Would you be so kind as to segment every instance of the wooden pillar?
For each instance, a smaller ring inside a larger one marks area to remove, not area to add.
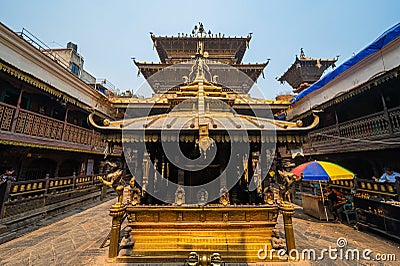
[[[287,250],[289,254],[291,250],[295,249],[295,243],[294,232],[293,228],[292,217],[294,214],[294,208],[293,204],[284,201],[279,205],[279,209],[281,212],[283,216],[285,234]]]
[[[69,108],[67,104],[66,111],[64,119],[64,122],[62,134],[61,140],[64,140],[66,130],[67,126],[67,121],[69,110]]]
[[[263,181],[263,190],[265,186],[267,181],[267,177],[269,170],[267,167],[268,163],[267,158],[267,152],[269,152],[268,149],[262,149],[260,153],[260,162],[258,162],[262,164],[260,165],[261,169],[261,177]],[[260,142],[261,148],[263,148],[262,142],[261,144]]]
[[[154,184],[155,179],[156,167],[157,167],[158,159],[157,159],[155,150],[153,144],[152,147],[150,150],[150,152],[147,163],[148,165],[148,179],[147,183],[148,183],[147,187],[147,191],[151,194],[149,195],[154,195],[154,190],[155,182]]]
[[[11,132],[15,132],[16,127],[20,110],[21,109],[20,107],[22,99],[22,96],[24,91],[21,87],[17,103],[16,109],[14,114],[12,123],[11,128]]]
[[[148,189],[147,186],[149,178],[150,166],[150,157],[148,152],[146,151],[145,151],[143,156],[142,165],[141,163],[142,169],[142,173],[143,187],[146,191]]]
[[[393,130],[392,123],[391,123],[389,114],[385,99],[382,91],[380,89],[379,91],[381,98],[381,100],[383,105],[384,113],[384,119],[387,121],[388,125],[389,134],[393,134]]]
[[[337,134],[340,138],[341,135],[340,132],[339,123],[338,116],[336,110],[334,110],[335,120],[335,128],[337,132]],[[341,143],[342,141],[343,140],[339,138],[339,142]]]
[[[137,148],[136,168],[134,174],[137,181],[140,186],[143,186],[143,162],[144,152],[143,145],[145,144],[140,143],[136,146]]]
[[[17,179],[19,182],[22,176],[23,173],[24,175],[25,166],[28,164],[29,158],[27,158],[27,155],[28,153],[23,152],[19,158],[20,161],[18,170],[17,171]]]
[[[168,183],[170,179],[170,163],[167,159],[166,161],[165,166],[165,184],[168,188]]]
[[[94,139],[95,133],[94,129],[92,129],[91,136],[90,145],[93,146],[94,146]]]
[[[55,169],[54,173],[54,177],[59,177],[59,170],[62,163],[62,162],[61,160],[57,160],[56,168]]]
[[[397,177],[396,179],[395,186],[397,193],[398,191],[397,196],[397,200],[400,201],[400,192],[399,194],[400,188],[400,179]]]
[[[220,189],[225,188],[223,187],[227,188],[227,171],[224,172],[225,168],[226,170],[227,159],[226,150],[230,147],[224,143],[221,142],[216,144],[218,147],[219,153],[220,171],[221,176],[220,179]]]
[[[177,182],[178,180],[178,185],[184,185],[184,170],[179,168],[177,169],[178,171],[178,178]]]

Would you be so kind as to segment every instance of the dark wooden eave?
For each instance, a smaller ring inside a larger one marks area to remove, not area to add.
[[[204,50],[208,52],[210,59],[226,63],[230,62],[237,64],[241,63],[252,36],[242,37],[164,37],[151,35],[152,40],[160,59],[161,63],[175,63],[189,60],[197,53],[197,43],[200,38],[204,44]]]
[[[307,83],[312,84],[318,80],[322,75],[324,71],[335,63],[338,59],[316,59],[312,58],[300,59],[296,57],[295,62],[291,66],[278,80],[282,83],[286,81],[292,88],[296,90],[302,83]]]
[[[268,65],[269,61],[264,63],[250,64],[236,64],[230,65],[233,67],[241,71],[247,75],[253,82],[257,81],[261,74],[264,76],[264,68]],[[165,68],[174,65],[170,63],[155,63],[139,62],[133,61],[138,68],[138,75],[142,74],[146,79],[147,79],[158,72]],[[177,77],[181,78],[186,75],[190,74],[182,72],[182,75]],[[153,88],[157,94],[158,93],[157,89]],[[209,64],[212,72],[212,64]],[[250,88],[244,93],[247,93]]]

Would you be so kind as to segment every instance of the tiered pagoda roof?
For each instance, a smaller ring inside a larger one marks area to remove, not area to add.
[[[89,115],[89,122],[96,128],[112,132],[108,137],[109,142],[120,142],[124,141],[131,142],[159,142],[161,131],[170,132],[160,138],[166,137],[169,141],[175,141],[174,136],[168,134],[181,131],[185,133],[178,135],[185,141],[193,141],[197,132],[199,137],[199,147],[205,152],[209,147],[210,143],[230,140],[230,137],[226,135],[226,131],[234,131],[235,135],[232,141],[237,142],[272,142],[277,141],[273,135],[260,135],[260,132],[278,132],[278,141],[283,142],[293,143],[302,141],[301,137],[304,132],[317,126],[320,120],[316,115],[311,125],[303,127],[301,121],[294,122],[278,121],[267,114],[266,117],[236,113],[233,106],[242,104],[249,105],[259,105],[256,99],[246,98],[240,99],[241,95],[225,91],[224,88],[212,82],[213,75],[210,71],[201,48],[196,55],[192,68],[192,72],[188,75],[186,84],[178,87],[174,94],[162,94],[160,99],[165,105],[170,107],[168,112],[156,114],[149,114],[139,117],[126,117],[122,120],[116,121],[105,120],[103,125],[98,125],[93,119],[93,115]],[[122,138],[118,131],[130,132]],[[250,139],[245,132],[252,132]],[[165,95],[174,97],[165,97]]]
[[[205,30],[202,23],[199,23],[199,27],[195,26],[191,34],[185,34],[181,33],[176,36],[167,37],[157,36],[150,32],[151,38],[160,59],[159,63],[138,62],[133,61],[138,68],[138,75],[142,74],[147,79],[154,74],[170,66],[180,63],[187,63],[193,65],[194,55],[198,52],[199,46],[199,41],[201,41],[203,50],[207,52],[207,60],[210,67],[215,69],[213,72],[220,77],[225,77],[230,74],[226,68],[214,66],[218,64],[224,64],[232,66],[243,72],[255,82],[263,72],[269,61],[258,64],[243,64],[242,60],[251,39],[251,33],[244,37],[225,37],[225,35],[215,34]],[[171,89],[171,84],[157,84],[157,86],[151,86],[155,93],[164,93]],[[243,88],[237,88],[231,84],[222,84],[229,87],[233,90],[240,93],[246,93],[250,90],[251,86]],[[176,75],[172,75],[180,77],[184,75]]]
[[[334,67],[334,63],[338,60],[338,58],[328,59],[320,59],[307,57],[304,53],[302,48],[301,50],[300,57],[296,57],[295,61],[291,66],[278,80],[282,83],[286,81],[292,87],[294,92],[298,93],[305,89],[318,80],[322,75],[325,70],[331,66]]]

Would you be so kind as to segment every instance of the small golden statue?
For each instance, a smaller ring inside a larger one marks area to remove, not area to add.
[[[135,186],[135,178],[133,175],[132,177],[129,184],[130,186],[129,190],[130,198],[129,203],[135,206],[136,205],[140,204],[141,200],[141,193],[140,189]]]
[[[275,203],[274,198],[274,194],[271,188],[272,187],[266,187],[263,192],[264,196],[264,203],[269,205],[273,205]]]
[[[220,190],[220,196],[219,203],[223,205],[224,206],[226,206],[230,204],[229,193],[226,187],[222,187]]]

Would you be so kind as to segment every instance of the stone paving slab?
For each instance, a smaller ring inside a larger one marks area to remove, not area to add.
[[[111,225],[111,218],[108,214],[108,209],[116,201],[112,200],[98,205],[90,209],[77,213],[6,243],[0,245],[0,265],[29,265],[106,265],[111,266],[128,264],[107,262],[107,254],[108,248],[99,248],[102,242],[109,232]],[[365,232],[360,232],[347,225],[320,221],[303,214],[299,207],[293,220],[295,232],[296,246],[300,253],[305,249],[315,249],[318,256],[323,248],[337,248],[337,238],[345,238],[347,243],[344,250],[357,248],[361,252],[365,249],[372,249],[371,257],[378,253],[394,254],[398,261],[384,262],[370,261],[363,259],[357,261],[353,260],[331,260],[326,252],[323,260],[310,260],[294,262],[269,263],[264,265],[384,265],[400,265],[400,248],[398,244],[384,238]],[[283,224],[281,216],[277,227],[283,231]],[[177,264],[157,264],[165,266],[171,266]],[[260,266],[265,263],[250,264]],[[244,264],[226,264],[238,266]],[[339,250],[336,254],[340,255]],[[143,264],[139,265],[148,266]]]

